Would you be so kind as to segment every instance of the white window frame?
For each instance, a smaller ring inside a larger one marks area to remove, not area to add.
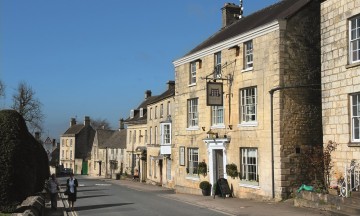
[[[360,93],[358,93],[350,96],[351,111],[351,141],[354,142],[360,142]]]
[[[189,82],[190,85],[195,84],[196,84],[196,72],[197,74],[196,69],[197,69],[196,65],[196,61],[194,61],[190,63],[190,67]]]
[[[130,110],[130,118],[134,118],[134,110]]]
[[[188,128],[197,128],[198,126],[199,115],[198,110],[198,98],[192,98],[187,101],[188,107],[188,118],[187,116],[188,122]]]
[[[258,149],[256,148],[240,148],[240,176],[239,174],[241,184],[246,184],[251,185],[258,186],[259,184],[258,157]]]
[[[187,148],[187,163],[188,175],[198,175],[197,168],[198,170],[199,158],[199,149],[197,148]]]
[[[224,107],[222,106],[211,106],[211,115],[212,123],[212,127],[220,127],[220,128],[224,127]]]
[[[139,110],[140,114],[139,113],[141,119],[142,116],[143,118],[143,108],[140,108],[140,112]]]
[[[355,17],[354,17],[349,20],[349,63],[351,64],[360,62],[360,15],[359,15]]]
[[[161,145],[171,145],[171,123],[162,123],[161,126]]]
[[[244,43],[244,68],[245,70],[249,70],[253,68],[253,41],[251,40]]]
[[[255,87],[250,87],[248,88],[240,89],[240,126],[257,126],[257,88]]]
[[[221,78],[221,70],[222,66],[221,63],[222,59],[221,52],[218,52],[214,54],[214,78]]]

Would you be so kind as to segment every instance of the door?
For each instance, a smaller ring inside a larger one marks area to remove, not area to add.
[[[81,174],[84,175],[88,175],[88,161],[83,161],[82,166],[82,170]]]
[[[213,182],[218,182],[216,181],[220,178],[224,178],[224,172],[223,155],[223,150],[214,150],[214,175],[215,181]]]

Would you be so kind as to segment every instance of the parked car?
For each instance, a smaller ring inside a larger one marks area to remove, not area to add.
[[[60,171],[60,175],[62,175],[66,176],[70,175],[71,172],[72,174],[72,169],[70,168],[65,168]]]

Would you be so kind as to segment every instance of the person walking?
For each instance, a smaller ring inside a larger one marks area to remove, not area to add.
[[[55,174],[52,174],[51,177],[48,182],[49,189],[51,202],[51,209],[56,210],[57,208],[57,199],[59,183],[56,178]]]
[[[66,183],[68,194],[68,198],[69,206],[73,212],[74,210],[74,204],[76,200],[77,196],[77,192],[78,182],[75,178],[73,173],[70,173],[70,177],[71,178],[67,179],[67,185]]]

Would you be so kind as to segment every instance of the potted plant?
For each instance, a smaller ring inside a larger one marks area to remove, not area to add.
[[[211,192],[211,184],[207,181],[202,181],[201,183],[200,181],[199,188],[202,189],[202,194],[205,196],[210,196]]]
[[[238,176],[237,165],[233,163],[229,164],[227,164],[226,167],[226,171],[227,175],[228,175],[234,179],[234,178]]]
[[[207,174],[207,165],[205,161],[201,162],[198,164],[198,174],[202,174],[204,176],[208,175]]]

